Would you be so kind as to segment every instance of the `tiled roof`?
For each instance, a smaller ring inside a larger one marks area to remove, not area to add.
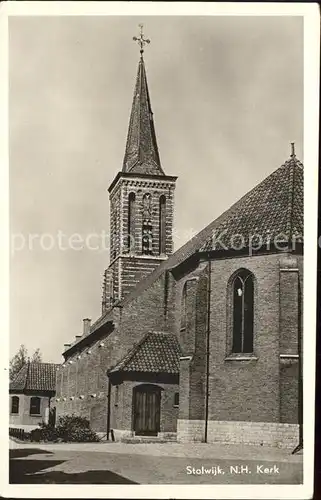
[[[179,343],[175,335],[169,333],[157,332],[149,332],[123,359],[110,373],[121,371],[128,372],[137,372],[162,373],[179,374],[179,358],[181,354]]]
[[[11,382],[9,387],[10,391],[22,391],[26,390],[33,391],[56,391],[56,371],[59,364],[31,362],[25,364],[18,373],[12,382]]]
[[[224,218],[213,226],[213,233],[201,247],[200,251],[216,250],[237,248],[241,244],[245,247],[249,247],[249,239],[252,235],[254,244],[265,244],[268,240],[272,242],[277,237],[283,238],[290,242],[293,237],[298,242],[303,242],[303,165],[295,158],[290,158],[286,163],[270,175],[245,196],[225,214]]]
[[[137,285],[120,303],[123,306],[138,296],[161,276],[164,272],[177,266],[195,253],[205,248],[208,241],[212,239],[213,232],[222,226],[227,227],[236,219],[238,212],[242,213],[238,223],[233,225],[240,233],[247,233],[250,228],[249,223],[254,225],[250,232],[254,231],[257,226],[256,219],[261,221],[263,227],[274,232],[277,228],[288,233],[292,231],[303,236],[303,164],[296,158],[291,158],[259,184],[246,194],[226,211],[218,217],[180,248]],[[248,218],[246,209],[250,207],[255,202],[256,206],[251,207],[252,217]],[[265,198],[268,208],[261,201],[260,197],[264,195],[264,191],[268,192]],[[283,213],[285,206],[287,210],[287,216],[285,219]],[[273,211],[273,216],[269,217],[270,211]],[[260,188],[263,184],[264,189]],[[105,316],[108,317],[108,311]]]
[[[130,118],[123,167],[123,172],[141,174],[160,175],[164,175],[160,161],[155,132],[147,81],[144,61],[141,56],[139,63]]]
[[[257,227],[265,233],[268,229],[273,233],[284,230],[288,234],[303,235],[303,165],[296,157],[292,157],[250,191],[226,211],[202,230],[161,264],[149,275],[138,284],[119,304],[123,306],[132,301],[151,285],[166,271],[177,266],[198,251],[211,248],[213,233],[222,227],[231,228],[245,234],[258,232]],[[112,310],[108,310],[92,326],[92,332],[99,328],[108,321],[112,319]]]

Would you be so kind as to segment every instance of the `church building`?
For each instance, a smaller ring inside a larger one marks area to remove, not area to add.
[[[64,346],[64,362],[57,370],[55,405],[57,416],[74,413],[89,418],[92,429],[110,439],[131,441],[145,439],[256,444],[295,447],[299,443],[302,418],[302,366],[303,240],[303,165],[296,156],[293,144],[289,158],[264,180],[174,253],[172,238],[176,177],[167,174],[160,162],[143,54],[146,41],[141,33],[137,40],[141,48],[123,165],[109,186],[110,208],[110,263],[104,274],[101,316],[92,324],[90,319],[83,319],[83,333]]]

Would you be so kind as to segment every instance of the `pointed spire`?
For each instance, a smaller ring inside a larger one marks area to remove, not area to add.
[[[165,175],[162,169],[159,156],[152,112],[148,88],[145,66],[143,56],[143,46],[151,41],[144,39],[141,26],[141,33],[139,38],[134,37],[134,41],[138,41],[140,48],[140,57],[131,112],[125,153],[122,172],[142,173],[153,175]]]

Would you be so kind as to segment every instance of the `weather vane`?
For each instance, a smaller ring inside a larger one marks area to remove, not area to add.
[[[144,38],[143,29],[143,24],[139,24],[140,32],[140,33],[139,37],[133,37],[133,40],[138,42],[138,43],[140,47],[140,54],[142,55],[144,51],[144,46],[147,42],[148,45],[150,42],[150,40]]]

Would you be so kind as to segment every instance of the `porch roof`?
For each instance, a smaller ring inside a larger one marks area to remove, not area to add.
[[[179,359],[181,355],[181,349],[177,337],[171,333],[159,332],[148,332],[137,345],[133,347],[125,356],[109,373],[122,372],[137,372],[179,374]]]

